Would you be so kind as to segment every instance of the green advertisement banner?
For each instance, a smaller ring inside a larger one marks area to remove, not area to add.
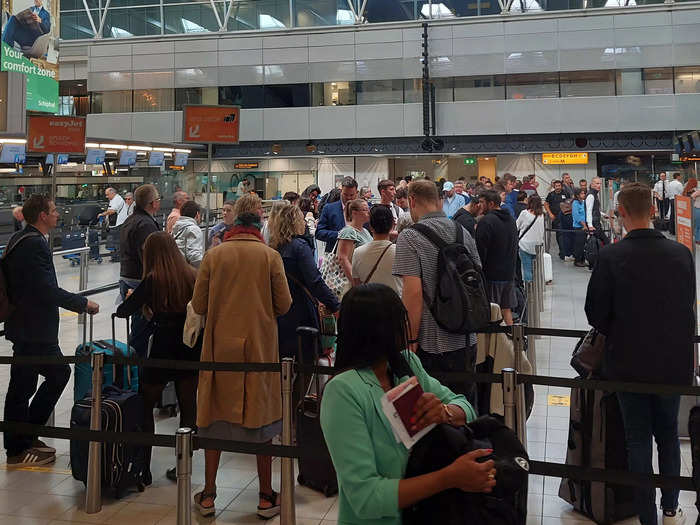
[[[59,111],[58,66],[58,0],[3,0],[3,14],[2,41],[0,53],[0,70],[23,74],[26,78],[26,109],[30,111],[55,113]]]

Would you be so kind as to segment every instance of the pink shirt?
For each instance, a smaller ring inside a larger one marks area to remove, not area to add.
[[[166,221],[166,232],[171,234],[174,227],[181,215],[179,208],[173,208]]]

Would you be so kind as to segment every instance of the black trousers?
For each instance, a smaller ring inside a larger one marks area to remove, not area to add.
[[[675,235],[675,200],[671,200],[670,203],[670,210],[669,229],[669,233],[673,235]]]
[[[16,422],[42,425],[46,424],[70,378],[71,370],[67,364],[60,365],[11,365],[10,372],[10,380],[5,400],[4,413],[4,420],[10,422]],[[15,343],[13,347],[14,356],[35,356],[64,357],[58,345],[25,343]],[[4,432],[4,444],[8,457],[19,455],[31,446],[35,436]],[[37,390],[39,376],[43,376],[44,380]]]
[[[417,355],[420,359],[423,366],[429,375],[438,375],[442,372],[475,372],[476,350],[476,345],[451,352],[447,352],[439,354],[426,352],[419,348]],[[474,408],[477,406],[476,391],[476,384],[465,381],[441,381],[441,383],[449,388],[456,394],[463,394]]]
[[[587,237],[586,231],[582,228],[575,230],[574,255],[576,262],[585,262],[584,253],[584,249]]]
[[[656,199],[657,207],[659,212],[659,216],[661,219],[665,219],[667,214],[669,210],[670,202],[669,197],[664,199]]]
[[[567,254],[565,253],[566,249],[565,249],[563,237],[563,233],[559,231],[556,231],[555,234],[559,250],[559,255],[560,259],[564,259]],[[562,229],[560,217],[558,216],[552,220],[552,229],[557,230]]]

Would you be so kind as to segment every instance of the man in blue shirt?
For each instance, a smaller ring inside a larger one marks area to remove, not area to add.
[[[503,177],[503,183],[506,193],[506,197],[505,202],[502,207],[508,210],[513,218],[517,219],[515,212],[517,200],[518,192],[515,187],[517,181],[515,176],[509,173],[505,173]]]
[[[32,17],[24,16],[26,10],[10,17],[3,32],[2,38],[3,42],[14,48],[17,43],[24,54],[34,58],[40,58],[44,56],[48,49],[49,40],[48,36],[51,30],[51,20],[49,12],[43,6],[42,0],[34,0],[34,5],[29,10]]]
[[[459,209],[463,207],[466,203],[465,199],[460,195],[456,194],[453,183],[448,181],[443,184],[443,211],[448,218],[452,219]]]

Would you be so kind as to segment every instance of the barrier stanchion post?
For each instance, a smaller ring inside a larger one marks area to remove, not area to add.
[[[87,251],[84,251],[79,253],[79,291],[83,291],[87,289],[88,270],[89,254]],[[86,313],[81,313],[78,318],[78,323],[83,325],[86,321]]]
[[[540,327],[540,315],[539,308],[537,303],[535,283],[534,280],[529,282],[525,282],[525,287],[527,306],[527,325],[531,327]],[[531,335],[528,339],[528,357],[530,352],[530,344],[532,344],[533,354],[534,352],[534,341],[536,337]]]
[[[538,290],[539,311],[544,313],[544,292],[545,288],[544,269],[544,245],[537,245],[536,250],[537,268]]]
[[[533,261],[532,271],[533,273],[533,295],[534,307],[533,311],[535,311],[539,320],[540,308],[540,282],[538,277],[539,275],[539,266],[540,262],[536,255]]]
[[[293,376],[293,358],[284,358],[282,361],[282,430],[282,445],[289,446],[293,446],[293,402],[292,398]],[[284,457],[281,460],[281,508],[280,525],[296,525],[294,486],[294,458]]]
[[[86,499],[85,510],[87,514],[94,514],[100,512],[102,507],[101,496],[101,462],[102,442],[89,442],[89,449],[86,490]],[[90,425],[90,430],[101,431],[101,399],[104,359],[104,354],[100,353],[92,353],[92,395]]]
[[[515,395],[516,379],[516,373],[514,369],[510,368],[504,368],[502,371],[502,381],[505,424],[512,430],[516,431]]]
[[[516,384],[516,389],[514,397],[515,405],[516,423],[516,432],[523,446],[527,449],[526,418],[525,389],[524,391],[525,384]],[[522,367],[522,359],[525,349],[524,326],[519,323],[513,325],[514,364],[516,375],[523,372]]]
[[[191,428],[179,428],[176,432],[176,464],[177,486],[177,525],[191,525],[191,486],[192,464],[192,436],[193,432]]]

